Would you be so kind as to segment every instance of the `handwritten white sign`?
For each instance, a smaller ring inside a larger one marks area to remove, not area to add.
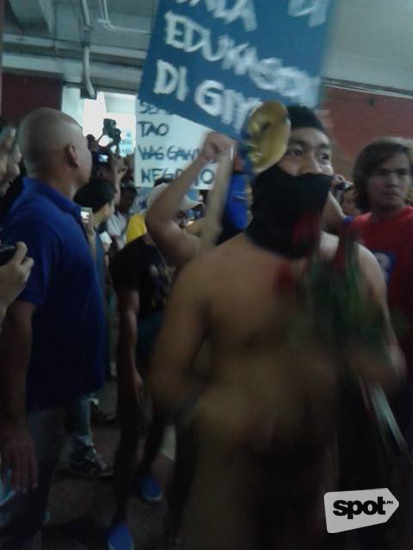
[[[136,125],[135,174],[135,182],[138,187],[152,187],[155,181],[160,178],[175,178],[180,175],[185,168],[196,159],[208,129],[195,123],[176,115],[172,115],[162,110],[138,100],[136,106]],[[215,165],[208,165],[202,170],[193,186],[198,189],[210,189],[214,182],[216,169]]]

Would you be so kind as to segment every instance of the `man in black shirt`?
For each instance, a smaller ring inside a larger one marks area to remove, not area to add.
[[[170,290],[173,271],[167,264],[148,233],[133,241],[120,251],[110,264],[110,270],[118,300],[119,322],[119,336],[117,362],[118,382],[118,412],[121,428],[121,438],[115,462],[115,495],[117,508],[109,534],[108,541],[112,548],[132,548],[133,541],[128,525],[128,503],[130,488],[135,469],[138,444],[144,430],[144,396],[142,378],[144,378],[155,340],[159,331],[165,306]],[[150,444],[148,440],[144,459],[140,469],[143,473],[150,464],[162,438],[164,425],[162,419],[152,418]],[[193,202],[186,199],[182,203],[178,218],[185,216],[186,209],[193,207]],[[147,202],[153,202],[152,198],[158,197],[160,191],[156,187]]]
[[[110,268],[114,286],[119,302],[119,311],[122,323],[122,314],[126,311],[133,314],[134,329],[133,334],[137,357],[130,355],[131,362],[136,370],[143,374],[142,370],[150,356],[150,352],[161,321],[162,314],[170,288],[171,270],[152,241],[150,236],[148,233],[127,245],[115,258],[112,262]],[[120,330],[120,344],[122,344],[124,333]],[[132,346],[128,345],[128,350],[132,350]],[[122,355],[119,359],[123,359]]]

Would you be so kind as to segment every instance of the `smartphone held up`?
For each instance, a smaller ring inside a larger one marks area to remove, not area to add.
[[[93,212],[91,208],[87,207],[81,207],[81,211],[80,213],[83,226],[85,231],[87,232],[91,230],[91,228],[93,220]]]
[[[97,151],[93,151],[92,153],[93,165],[96,166],[102,166],[109,165],[110,163],[110,157],[108,153],[104,153]]]

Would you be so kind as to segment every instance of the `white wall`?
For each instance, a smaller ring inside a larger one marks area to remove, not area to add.
[[[80,96],[80,88],[69,87],[65,86],[63,89],[62,100],[62,111],[67,114],[73,118],[83,127],[83,101]]]
[[[328,78],[397,89],[413,91],[413,0],[336,0],[336,7],[332,26],[330,30],[329,45],[325,61],[324,76]]]
[[[92,134],[96,137],[100,136],[102,131],[104,118],[111,118],[117,120],[117,126],[122,132],[122,134],[125,138],[125,143],[121,143],[121,154],[124,155],[134,152],[136,141],[136,122],[135,105],[136,101],[135,96],[127,94],[112,93],[106,92],[98,92],[96,100],[90,100],[81,98],[79,88],[69,87],[64,87],[63,91],[62,106],[62,111],[71,116],[82,126],[84,135]],[[101,143],[103,145],[109,141],[105,136]]]

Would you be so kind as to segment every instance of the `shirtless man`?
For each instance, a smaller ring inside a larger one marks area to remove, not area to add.
[[[183,270],[173,290],[166,318],[153,359],[152,386],[157,405],[173,414],[186,415],[188,422],[193,422],[198,436],[198,465],[184,521],[182,550],[319,549],[325,532],[323,495],[336,487],[334,460],[335,413],[338,390],[337,359],[327,344],[308,331],[296,332],[293,315],[303,307],[298,298],[289,300],[277,283],[288,268],[299,281],[308,262],[309,244],[295,239],[297,221],[307,213],[321,217],[328,195],[332,174],[330,142],[319,120],[307,109],[290,110],[292,130],[287,153],[280,162],[259,176],[254,183],[253,221],[244,233],[200,256]],[[388,330],[388,353],[379,366],[358,348],[347,360],[355,375],[387,386],[394,383],[402,363],[390,326]],[[367,250],[359,248],[359,260],[365,288],[387,316],[384,281],[377,262]],[[212,346],[211,380],[201,394],[194,391],[193,363],[202,344],[208,336]],[[320,233],[319,254],[329,259],[336,253],[337,238]]]

